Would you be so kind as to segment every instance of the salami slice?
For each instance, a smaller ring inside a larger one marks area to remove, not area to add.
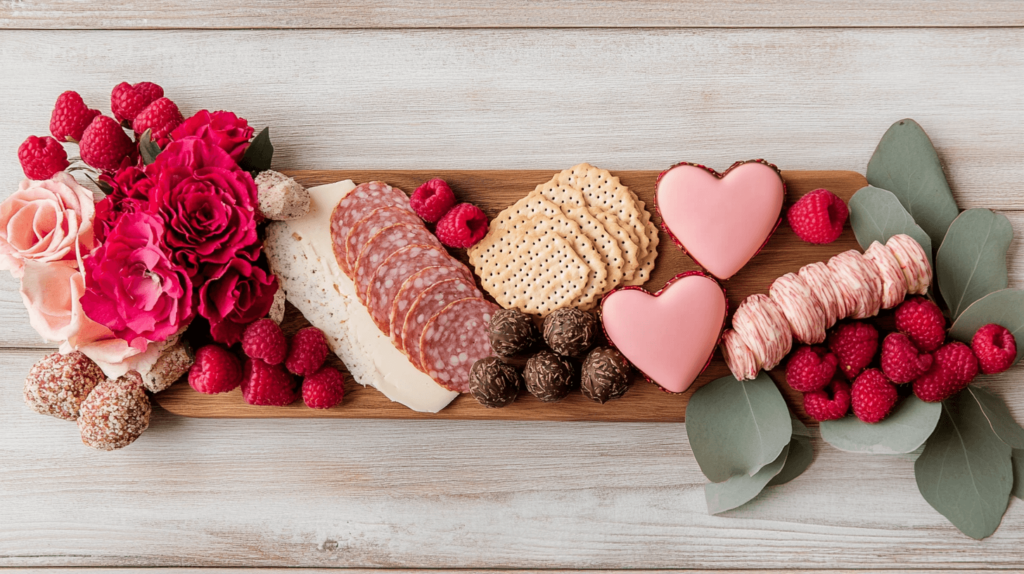
[[[421,224],[420,218],[412,212],[400,207],[390,206],[375,209],[352,226],[345,239],[345,253],[347,269],[354,269],[360,250],[372,236],[385,227],[402,223]]]
[[[404,281],[398,291],[392,304],[390,315],[390,335],[395,347],[404,352],[403,333],[404,324],[412,305],[420,294],[429,287],[444,280],[464,276],[469,269],[452,259],[450,264],[427,267],[418,271]],[[472,280],[472,275],[468,277]]]
[[[381,229],[363,247],[357,260],[353,278],[360,300],[366,303],[371,280],[378,266],[394,252],[409,245],[439,245],[438,239],[423,226],[418,224],[398,224]]]
[[[421,364],[420,349],[421,336],[428,322],[438,313],[454,302],[463,299],[478,299],[482,297],[473,284],[460,277],[442,280],[424,289],[411,305],[402,328],[402,341],[404,346],[399,346],[409,357],[413,365],[425,371]]]
[[[366,303],[372,318],[385,335],[390,335],[390,311],[396,295],[406,279],[426,267],[445,265],[453,267],[462,265],[450,257],[442,247],[431,245],[409,245],[394,252],[378,266],[371,280]]]
[[[470,369],[477,360],[493,355],[487,333],[488,325],[494,312],[499,309],[497,305],[481,299],[463,299],[450,304],[428,321],[420,340],[420,361],[424,371],[443,387],[458,392],[468,392]]]
[[[389,206],[395,206],[412,212],[409,200],[402,190],[390,186],[385,183],[375,181],[359,185],[345,196],[334,209],[332,213],[330,226],[334,250],[339,267],[351,276],[352,269],[347,262],[345,252],[345,242],[352,227],[364,217],[376,209]]]

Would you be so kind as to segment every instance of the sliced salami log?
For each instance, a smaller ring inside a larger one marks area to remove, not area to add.
[[[331,216],[331,232],[335,254],[339,267],[351,276],[353,270],[347,263],[345,251],[345,242],[352,227],[363,218],[376,209],[389,206],[395,206],[412,212],[409,200],[403,191],[392,187],[382,182],[370,182],[359,185],[345,196],[334,209]]]
[[[374,210],[354,224],[349,231],[345,240],[345,253],[348,269],[354,269],[359,254],[363,246],[379,231],[385,227],[401,223],[422,224],[420,218],[412,212],[400,207],[390,206]]]
[[[450,257],[443,247],[432,245],[409,245],[394,252],[378,266],[372,277],[366,303],[373,320],[385,335],[390,335],[390,310],[399,289],[408,278],[425,267],[447,265],[454,267],[462,265]]]
[[[424,371],[443,387],[458,392],[468,392],[470,369],[476,361],[493,354],[487,333],[488,326],[492,315],[500,307],[482,299],[463,299],[450,304],[429,320],[421,336],[420,345],[420,361]]]
[[[404,281],[398,291],[392,304],[390,315],[390,336],[396,348],[404,352],[403,331],[406,318],[414,302],[424,290],[444,280],[464,276],[468,269],[460,263],[452,259],[447,264],[427,267],[418,271]]]
[[[373,275],[379,265],[393,253],[398,250],[409,245],[440,245],[436,237],[420,224],[397,224],[379,230],[363,247],[357,260],[353,279],[360,299],[365,305]]]
[[[398,348],[406,353],[414,366],[426,372],[421,363],[420,350],[421,337],[428,322],[437,314],[453,302],[468,298],[473,299],[481,298],[480,293],[472,283],[460,277],[456,277],[433,284],[420,293],[411,305],[402,328],[402,341],[404,346]]]

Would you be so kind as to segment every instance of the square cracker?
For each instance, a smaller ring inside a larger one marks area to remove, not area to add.
[[[649,246],[649,238],[642,220],[644,209],[635,196],[627,187],[622,185],[619,179],[606,170],[597,168],[587,163],[583,163],[556,174],[554,181],[561,185],[571,186],[581,191],[589,207],[596,211],[615,213],[623,226],[629,228],[639,240],[640,252],[638,258],[646,257]]]
[[[658,227],[651,220],[651,215],[649,211],[645,209],[645,204],[636,197],[634,193],[630,191],[638,207],[642,214],[642,221],[648,241],[647,254],[640,261],[640,265],[633,279],[625,282],[626,285],[643,285],[650,277],[653,272],[658,254],[658,247],[660,243],[659,232]]]

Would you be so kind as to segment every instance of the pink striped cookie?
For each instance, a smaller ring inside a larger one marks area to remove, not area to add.
[[[782,311],[767,295],[756,294],[748,297],[739,307],[733,316],[733,329],[738,333],[763,369],[770,370],[779,364],[792,347],[792,334],[788,323]]]
[[[879,272],[882,282],[882,288],[881,309],[889,309],[894,307],[905,299],[907,292],[907,286],[899,262],[888,247],[875,240],[864,253],[864,257],[873,263]]]
[[[722,335],[721,348],[724,360],[732,373],[737,380],[750,380],[755,378],[760,370],[760,365],[751,351],[743,341],[742,336],[732,329],[726,329]]]
[[[887,241],[886,245],[897,259],[899,263],[905,279],[908,293],[921,295],[926,294],[932,279],[932,270],[922,246],[910,236],[903,234],[893,236]]]
[[[805,266],[799,270],[798,275],[811,291],[815,298],[819,303],[824,313],[826,329],[830,328],[841,318],[846,316],[846,308],[845,301],[835,286],[836,281],[826,264],[821,262],[817,262]]]
[[[774,281],[769,290],[769,296],[779,307],[784,314],[790,326],[793,336],[800,342],[813,345],[823,342],[826,337],[826,321],[825,312],[811,290],[796,273],[787,273]]]
[[[855,319],[862,319],[877,315],[881,307],[881,299],[882,281],[874,264],[864,258],[862,254],[854,249],[833,256],[827,264],[837,281],[838,286],[848,301],[852,301],[853,305],[849,307],[847,317]]]

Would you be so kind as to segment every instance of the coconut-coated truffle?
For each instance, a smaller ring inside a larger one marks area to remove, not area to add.
[[[26,403],[36,412],[71,421],[78,419],[81,405],[92,390],[106,378],[99,366],[81,352],[75,351],[67,354],[55,353],[48,355],[34,365],[25,381],[24,396]]]
[[[83,443],[95,449],[109,451],[125,447],[132,443],[148,428],[151,411],[151,405],[144,389],[142,377],[135,371],[131,371],[117,379],[109,379],[97,385],[82,404],[78,424],[82,437]]]
[[[597,328],[597,321],[594,315],[576,308],[562,308],[551,313],[543,321],[543,338],[550,349],[559,354],[566,356],[582,356],[593,344]]]

